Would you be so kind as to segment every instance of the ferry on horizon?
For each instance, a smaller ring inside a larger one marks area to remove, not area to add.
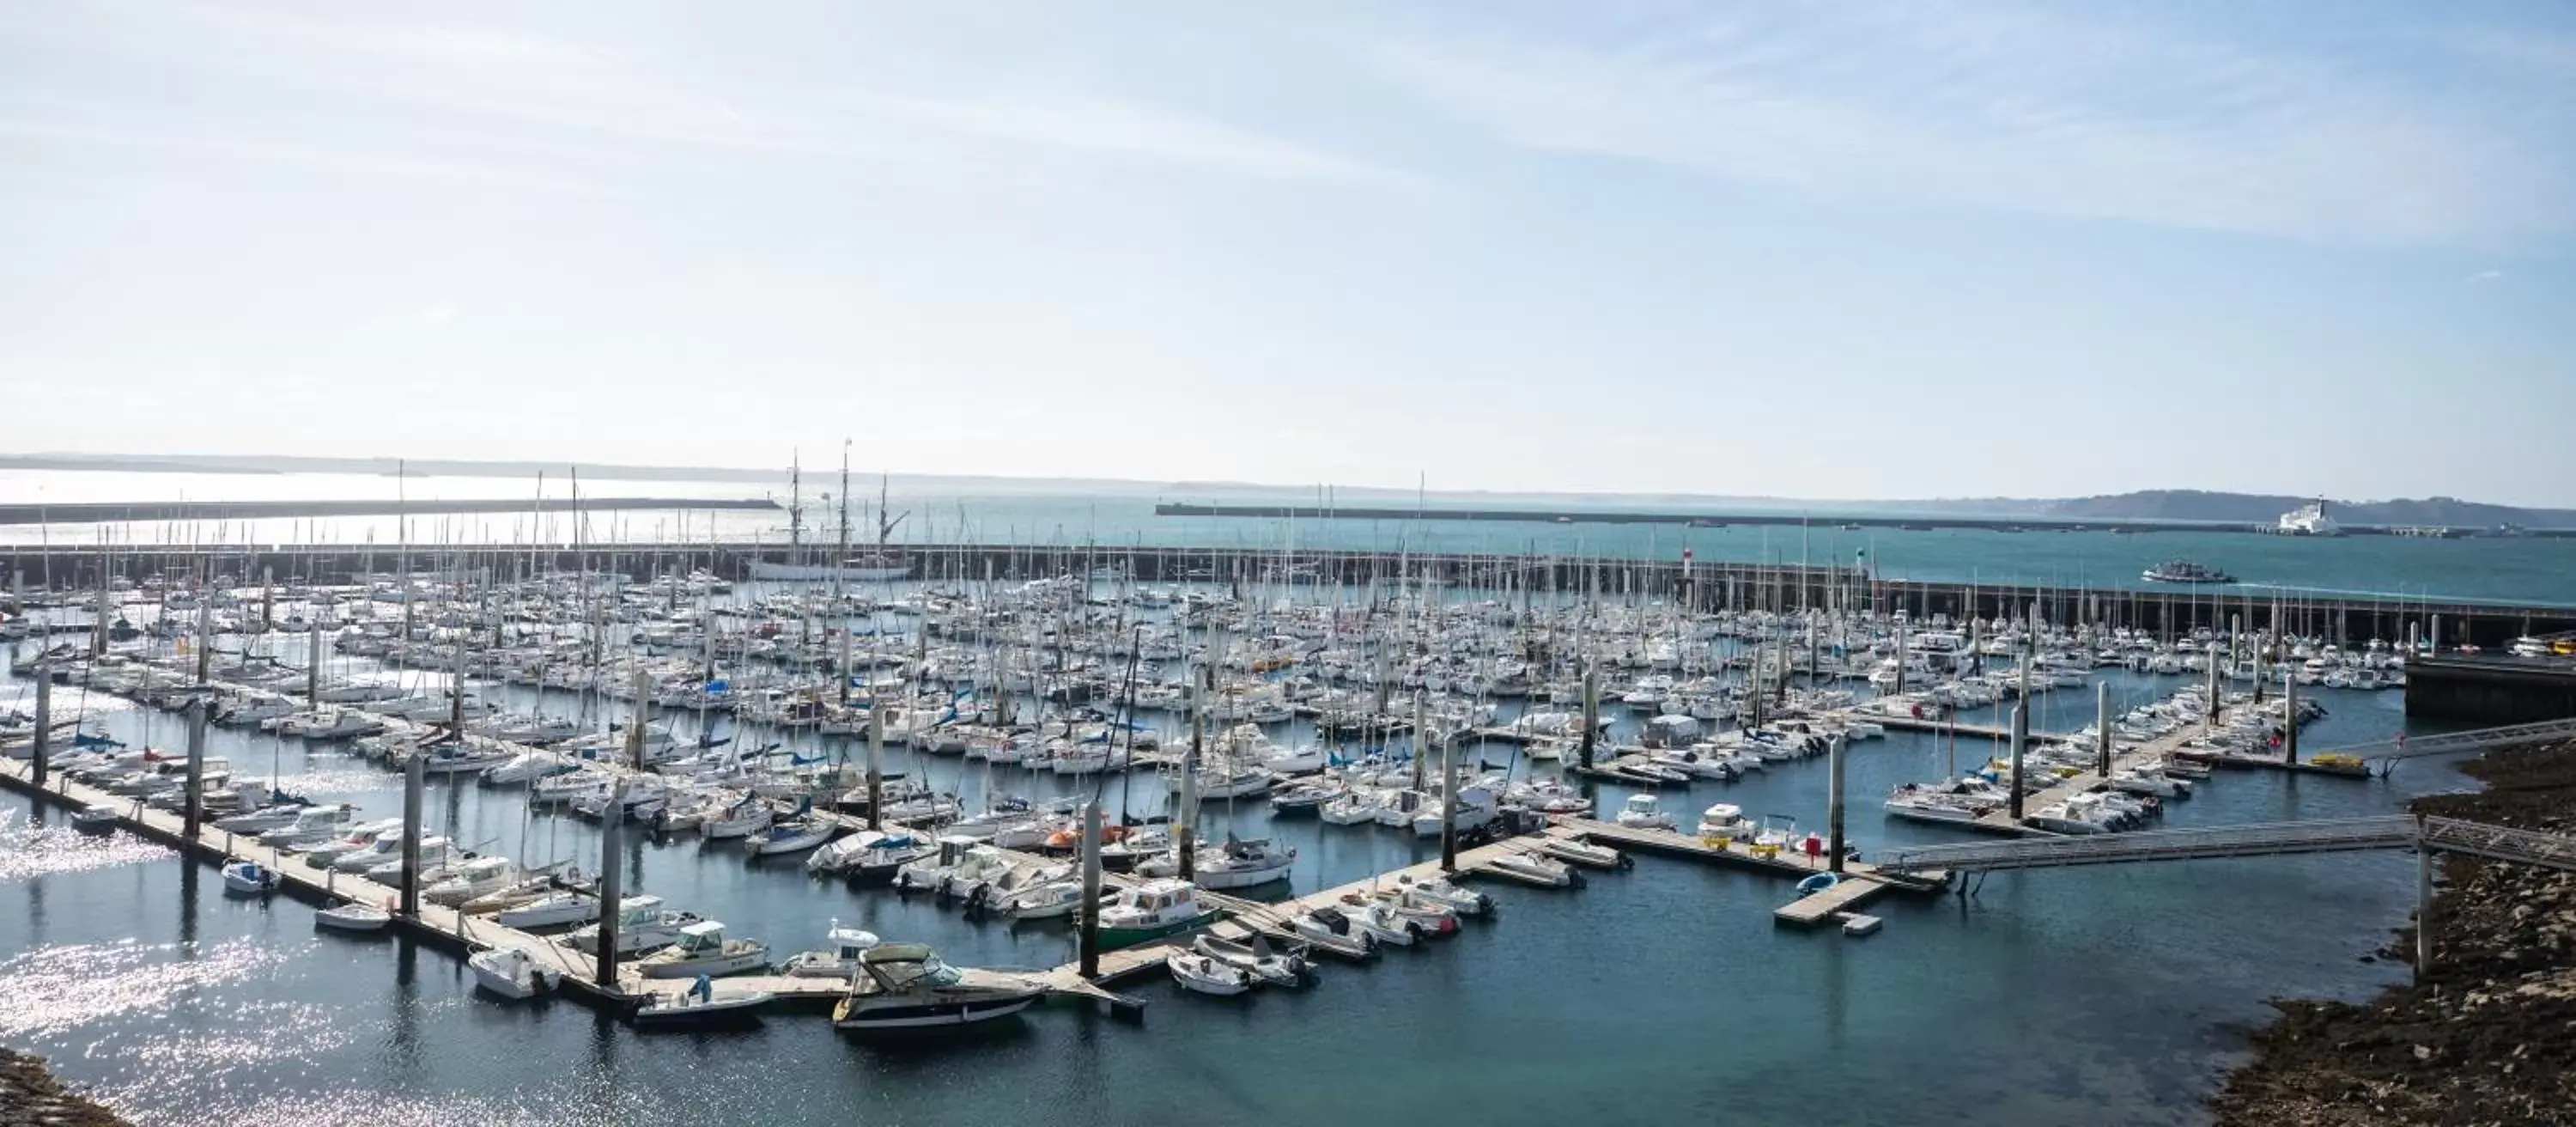
[[[2175,559],[2147,569],[2141,575],[2145,581],[2184,584],[2231,584],[2237,581],[2233,576],[2192,561]]]

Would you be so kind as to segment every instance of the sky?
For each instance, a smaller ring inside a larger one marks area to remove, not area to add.
[[[2059,496],[2166,487],[2576,505],[2576,35],[2576,7],[2557,3],[1598,3],[772,2],[726,5],[625,0],[424,4],[0,0],[0,397],[16,451],[393,455],[762,466],[838,461],[898,472],[1826,497]]]

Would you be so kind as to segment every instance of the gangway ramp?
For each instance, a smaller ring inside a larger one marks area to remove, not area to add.
[[[2576,739],[2576,718],[2495,727],[2415,737],[2400,736],[2385,741],[2318,749],[2304,753],[2308,759],[2336,755],[2365,760],[2394,760],[2497,749]]]
[[[2137,832],[2063,836],[1885,849],[1876,862],[1881,872],[1904,873],[1938,870],[1959,872],[2321,852],[2411,848],[2416,844],[2417,820],[2404,814],[2350,819],[2318,820]]]

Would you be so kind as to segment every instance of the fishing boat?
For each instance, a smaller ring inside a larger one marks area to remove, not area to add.
[[[1074,912],[1082,902],[1082,891],[1079,882],[1064,880],[1044,883],[1016,890],[1001,899],[993,908],[997,914],[1012,920],[1031,920],[1063,917]]]
[[[859,1033],[893,1033],[969,1025],[1008,1017],[1026,1009],[1044,995],[1044,988],[1016,975],[947,966],[928,945],[884,943],[859,954],[859,972],[833,1012],[834,1028]]]
[[[2175,559],[2146,569],[2142,574],[2143,579],[2150,582],[2181,584],[2231,584],[2236,582],[2236,577],[2189,560]]]
[[[1629,795],[1616,817],[1616,824],[1629,829],[1655,829],[1669,831],[1676,829],[1676,821],[1670,813],[1662,810],[1657,796],[1649,792]]]
[[[281,879],[279,873],[248,861],[240,861],[225,865],[222,869],[222,877],[226,890],[231,893],[246,895],[263,895],[273,892],[278,888]]]
[[[561,976],[556,970],[541,966],[525,950],[503,947],[478,952],[466,960],[481,989],[512,1000],[525,1000],[550,991],[558,984]]]
[[[705,920],[681,926],[674,943],[636,961],[637,973],[646,978],[720,977],[766,968],[769,948],[757,940],[727,939],[722,922]]]
[[[1199,901],[1197,885],[1169,877],[1149,880],[1121,891],[1115,900],[1102,905],[1099,914],[1099,944],[1105,949],[1114,949],[1167,936],[1212,922],[1219,914],[1216,909]]]

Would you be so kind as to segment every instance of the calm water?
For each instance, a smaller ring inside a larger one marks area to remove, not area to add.
[[[1158,498],[1138,493],[1082,493],[1069,486],[1055,491],[1002,494],[894,493],[888,507],[906,516],[895,538],[908,541],[1071,545],[1361,549],[1674,559],[1687,547],[1703,561],[1846,564],[1865,551],[1884,578],[2136,589],[2145,568],[2179,556],[2223,568],[2243,581],[2233,595],[2364,593],[2395,597],[2576,605],[2576,539],[2421,540],[2384,537],[2308,540],[2229,532],[2152,533],[1841,530],[1826,509],[1815,528],[1568,525],[1529,522],[1279,521],[1154,517],[1155,500],[1227,501],[1222,490],[1199,490]],[[392,498],[391,478],[344,475],[206,475],[0,470],[0,502]],[[402,523],[386,517],[99,526],[0,527],[0,545],[95,544],[103,533],[123,542],[396,544],[406,537]],[[592,514],[582,523],[585,540],[787,541],[784,513],[640,511]],[[415,516],[407,533],[415,543],[563,543],[574,534],[571,515]],[[762,495],[756,484],[614,481],[585,484],[584,496],[736,498]],[[411,497],[513,498],[537,496],[534,479],[426,478],[405,483]],[[827,542],[837,534],[837,514],[815,497],[835,484],[818,473],[807,479],[808,542]],[[873,518],[853,515],[856,539],[872,541]],[[566,482],[549,475],[545,496],[566,497]]]
[[[1775,929],[1768,912],[1790,894],[1780,880],[1650,858],[1571,893],[1493,886],[1501,917],[1446,942],[1360,967],[1328,965],[1317,989],[1228,1002],[1183,995],[1158,977],[1130,986],[1153,1003],[1140,1026],[1072,1010],[1039,1010],[994,1035],[920,1048],[863,1044],[836,1036],[819,1017],[779,1014],[752,1032],[641,1035],[569,1002],[510,1007],[475,995],[461,962],[402,942],[315,934],[308,905],[227,898],[213,872],[132,842],[78,839],[55,813],[10,796],[0,810],[0,1043],[46,1053],[64,1073],[143,1122],[359,1122],[1189,1123],[1654,1121],[1860,1123],[2186,1123],[2269,994],[2359,996],[2403,971],[2359,962],[2412,907],[2412,859],[2396,854],[2236,860],[1992,876],[1976,898],[1884,899],[1885,931],[1865,940]],[[629,843],[630,879],[787,953],[815,944],[834,917],[983,965],[1053,965],[1073,952],[1062,926],[977,924],[920,899],[809,881],[798,864],[748,866],[736,851],[683,841]],[[2223,773],[2166,818],[2177,826],[2394,811],[2410,793],[2469,785],[2444,765],[2414,762],[2393,783]],[[597,857],[596,829],[572,819],[528,818],[515,794],[438,783],[427,804],[434,824],[461,841],[521,857]],[[1301,849],[1293,888],[1310,891],[1430,854],[1409,835],[1299,821],[1268,827],[1264,807],[1211,806],[1216,829],[1276,834]],[[1940,829],[1887,821],[1875,803],[1895,781],[1941,775],[1950,752],[1928,736],[1863,743],[1851,760],[1849,821],[1860,847],[1953,838]],[[277,767],[307,789],[388,813],[400,805],[393,774],[298,743],[223,731],[213,747],[245,772]],[[1683,807],[1723,800],[1821,825],[1826,766],[1814,759],[1736,785],[1700,784]],[[2333,713],[2306,735],[2312,748],[2375,738],[2402,727],[2396,696],[2322,691]],[[172,718],[130,709],[101,714],[98,725],[130,741],[180,742]],[[2079,726],[2091,695],[2065,692],[2044,727]],[[1812,1098],[1861,1074],[1880,1079],[1881,1097]],[[2181,681],[2120,675],[2114,697],[2144,697]],[[983,774],[939,759],[928,770],[975,791]],[[1136,780],[1135,808],[1155,809],[1153,781]],[[22,691],[0,680],[0,706]]]

